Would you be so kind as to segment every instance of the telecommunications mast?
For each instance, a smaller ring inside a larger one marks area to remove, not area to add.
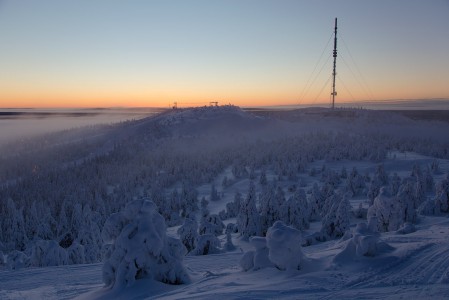
[[[332,91],[331,96],[332,94],[332,109],[336,108],[335,107],[335,97],[337,94],[336,90],[335,89],[336,72],[336,68],[337,48],[337,18],[335,18],[334,36],[334,40],[333,59],[334,57],[333,64],[333,70],[332,74],[333,78]]]

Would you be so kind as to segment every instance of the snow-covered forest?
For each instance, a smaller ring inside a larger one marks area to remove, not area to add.
[[[246,111],[234,106],[220,106],[170,110],[151,117],[108,125],[97,125],[26,138],[0,146],[0,298],[112,298],[210,298],[212,294],[224,298],[369,298],[375,296],[449,297],[449,244],[447,240],[449,220],[449,120],[412,119],[395,111],[313,108],[279,112]]]

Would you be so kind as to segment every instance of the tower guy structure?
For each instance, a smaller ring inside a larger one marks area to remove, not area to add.
[[[337,18],[335,18],[334,36],[334,40],[333,59],[333,70],[332,77],[333,75],[332,91],[331,96],[332,94],[332,109],[336,108],[335,107],[335,97],[337,94],[336,90],[335,89],[336,72],[336,68],[337,48]]]

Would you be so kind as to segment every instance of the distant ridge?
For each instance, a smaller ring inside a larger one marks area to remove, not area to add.
[[[335,108],[341,107],[346,108],[350,107],[357,108],[384,110],[449,110],[449,98],[430,98],[428,99],[393,99],[373,101],[340,102],[338,104]],[[285,105],[263,106],[256,106],[246,107],[244,108],[250,110],[259,109],[273,109],[286,110],[313,107],[328,107],[329,103],[315,103],[310,105],[306,104],[298,105]]]

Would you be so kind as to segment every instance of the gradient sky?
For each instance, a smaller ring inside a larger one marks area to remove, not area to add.
[[[167,106],[174,101],[186,105],[205,104],[211,101],[241,105],[272,105],[329,102],[330,84],[324,86],[331,73],[331,42],[322,58],[323,70],[310,88],[305,88],[321,54],[332,34],[334,18],[339,17],[339,57],[337,61],[337,101],[433,98],[449,98],[449,0],[305,1],[224,0],[180,1],[52,0],[0,0],[0,107],[100,107],[123,106]]]

